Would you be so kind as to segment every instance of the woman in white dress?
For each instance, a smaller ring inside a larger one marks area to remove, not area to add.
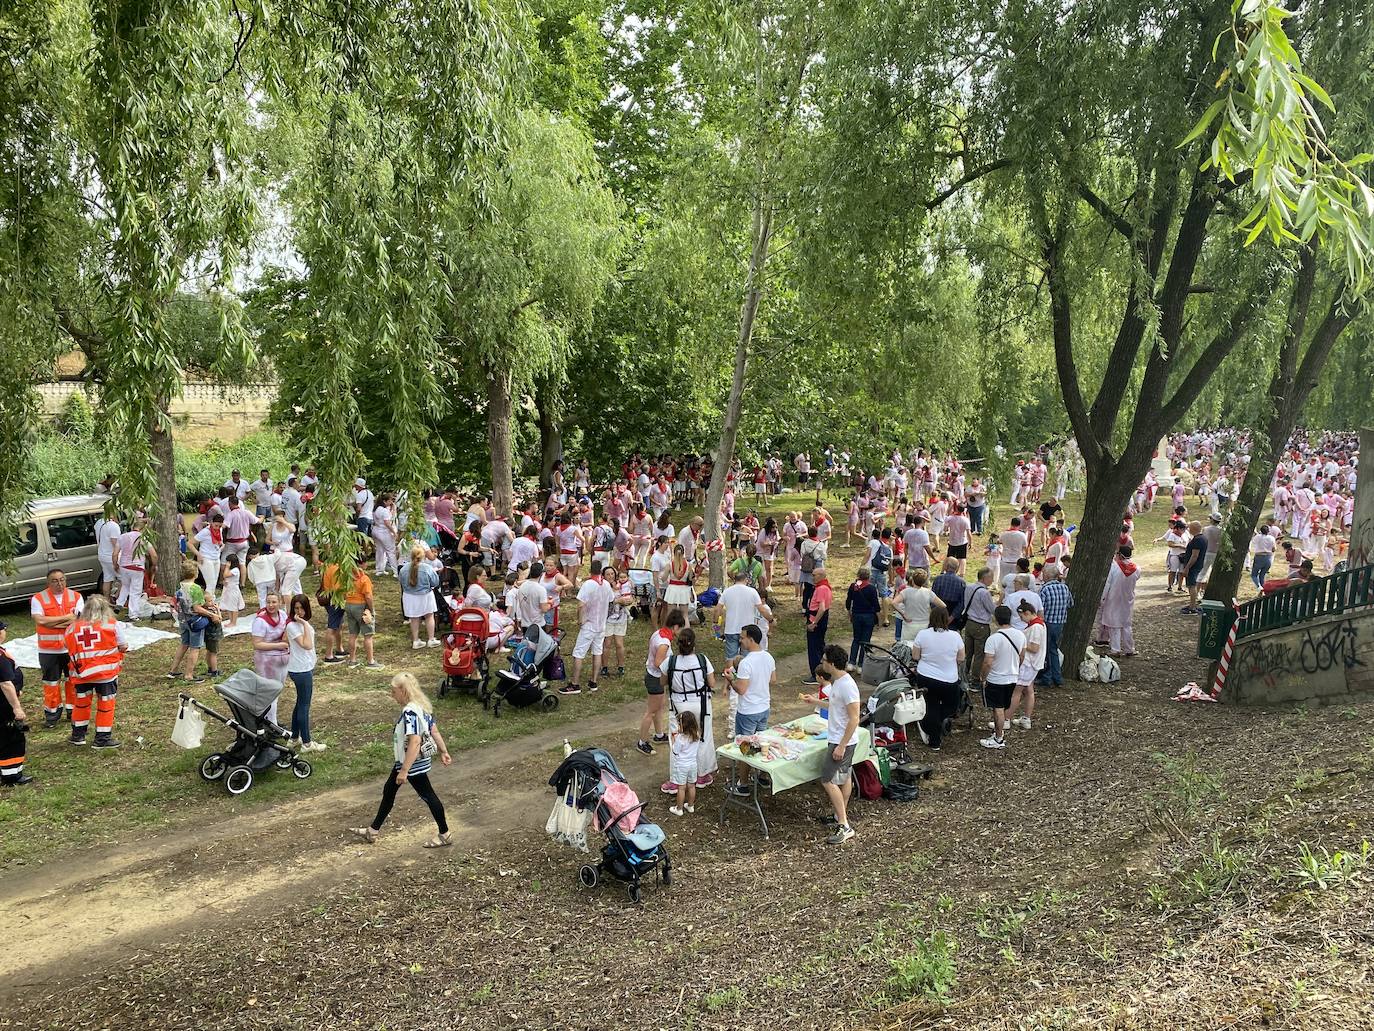
[[[413,649],[417,650],[427,647],[438,647],[441,641],[436,637],[435,620],[437,605],[435,590],[439,583],[438,575],[427,558],[425,548],[418,543],[410,549],[408,561],[400,567],[398,577],[401,584],[403,613],[409,622]],[[420,640],[420,628],[422,620],[426,629],[427,641]]]
[[[274,553],[290,553],[294,551],[295,526],[289,522],[284,514],[279,513],[274,516],[269,532],[271,546]]]

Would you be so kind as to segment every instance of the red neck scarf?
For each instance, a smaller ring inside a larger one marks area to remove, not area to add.
[[[1117,556],[1116,564],[1124,576],[1130,576],[1136,573],[1138,568],[1135,563]]]
[[[211,542],[216,546],[220,546],[223,541],[223,523],[212,523],[209,527],[209,533]]]
[[[265,608],[257,612],[257,616],[262,619],[270,626],[275,627],[281,625],[282,612],[279,609],[275,616]]]

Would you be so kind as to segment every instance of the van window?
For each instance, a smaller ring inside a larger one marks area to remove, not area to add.
[[[95,524],[95,516],[91,514],[78,514],[69,516],[56,517],[48,520],[47,525],[48,534],[54,551],[61,551],[96,545]]]
[[[37,536],[35,523],[28,523],[19,527],[16,532],[16,546],[15,557],[21,557],[35,553],[37,549]]]

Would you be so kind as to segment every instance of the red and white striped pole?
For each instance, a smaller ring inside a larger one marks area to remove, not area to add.
[[[1233,621],[1220,659],[1211,694],[1213,701],[1218,698],[1226,681],[1237,637],[1239,620],[1239,608],[1237,600],[1233,598]]]

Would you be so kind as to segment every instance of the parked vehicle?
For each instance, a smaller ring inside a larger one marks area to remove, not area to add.
[[[97,555],[96,524],[109,497],[104,495],[79,495],[35,500],[16,528],[17,544],[14,570],[0,574],[0,603],[26,599],[43,588],[50,569],[60,568],[66,573],[68,586],[81,591],[92,590],[100,580],[100,565]]]

